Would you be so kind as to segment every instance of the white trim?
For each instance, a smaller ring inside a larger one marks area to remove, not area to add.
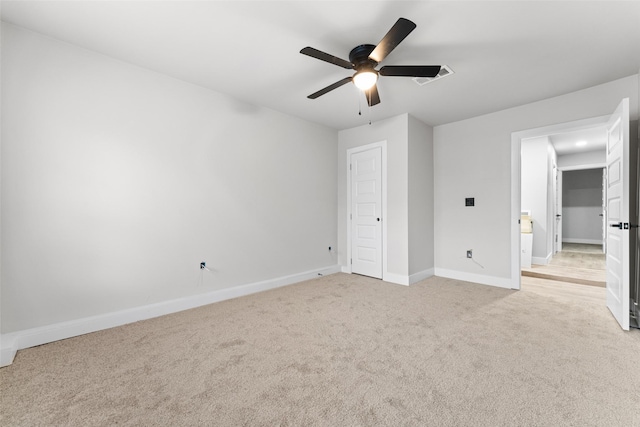
[[[318,269],[263,281],[204,293],[120,311],[68,321],[1,335],[0,340],[1,349],[0,356],[0,367],[10,365],[13,361],[17,351],[23,349],[81,335],[173,313],[251,294],[289,285],[316,278],[320,275],[325,275],[337,273],[341,271],[339,264]]]
[[[558,133],[562,133],[574,131],[585,130],[595,127],[605,126],[607,124],[609,117],[608,115],[595,117],[546,126],[515,132],[514,134],[519,135],[520,139],[525,139],[545,136]]]
[[[385,282],[408,286],[412,285],[427,278],[434,276],[434,267],[411,275],[410,276],[387,272],[383,280]],[[343,272],[346,272],[344,268],[343,267]]]
[[[494,277],[490,276],[475,274],[440,268],[436,267],[435,270],[435,275],[439,277],[447,278],[464,281],[497,287],[511,289],[517,289],[513,287],[513,282],[511,278]]]
[[[0,344],[1,348],[0,353],[0,367],[8,366],[8,365],[12,364],[18,349],[16,343],[17,333],[10,333],[8,334],[4,334],[0,336]]]
[[[510,253],[511,261],[511,288],[516,289],[521,289],[520,260],[521,253],[520,232],[520,226],[519,222],[521,213],[521,143],[522,139],[538,137],[557,133],[582,130],[604,125],[608,122],[609,116],[602,116],[580,120],[515,132],[511,133],[511,212],[510,217],[511,221],[510,225],[511,233],[511,249]],[[566,168],[559,168],[559,170],[569,170]]]
[[[347,213],[346,217],[347,247],[347,266],[341,270],[346,273],[352,273],[351,260],[352,256],[351,241],[351,213],[351,156],[356,153],[379,147],[381,148],[382,186],[382,261],[383,265],[382,280],[387,281],[392,281],[387,279],[388,274],[387,261],[387,216],[387,140],[347,149],[346,153],[347,187]]]
[[[435,268],[431,268],[417,273],[415,273],[409,276],[409,284],[412,285],[423,280],[433,276],[435,275]]]
[[[392,273],[387,273],[384,278],[383,281],[387,282],[401,285],[408,286],[410,285],[410,280],[409,276]]]
[[[516,133],[512,133],[512,138],[511,145],[512,149],[511,156],[511,213],[510,215],[511,249],[510,253],[511,257],[511,288],[517,289],[521,289],[521,226],[520,222],[522,213],[521,200],[521,137]],[[436,276],[438,272],[436,269]]]
[[[551,261],[553,254],[550,254],[546,257],[533,257],[532,255],[532,264],[541,265],[548,265]]]
[[[606,163],[594,163],[592,164],[585,164],[569,166],[559,167],[558,169],[561,171],[573,171],[582,170],[599,169],[606,168]]]
[[[604,241],[600,240],[596,239],[588,239],[572,238],[568,238],[566,237],[562,239],[563,243],[587,244],[602,245]]]

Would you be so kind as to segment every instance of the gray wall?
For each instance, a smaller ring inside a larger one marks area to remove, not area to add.
[[[434,231],[433,202],[434,181],[433,174],[433,129],[408,114],[401,115],[339,132],[338,169],[338,224],[339,258],[341,265],[347,266],[347,228],[349,221],[347,217],[347,149],[382,141],[387,141],[387,215],[386,219],[387,235],[387,268],[384,280],[407,284],[413,275],[433,274],[434,260],[433,229]]]
[[[5,333],[166,301],[335,265],[337,261],[327,248],[336,244],[337,132],[302,120],[241,102],[218,93],[5,24],[2,29],[2,329]],[[206,261],[213,271],[203,276],[199,262]]]
[[[553,210],[553,188],[551,179],[552,171],[549,166],[550,160],[549,152],[550,144],[547,136],[523,140],[521,148],[521,204],[522,210],[530,210],[533,223],[533,235],[532,262],[536,264],[547,264],[552,254],[550,245],[553,232],[553,222],[549,210]],[[549,201],[551,197],[551,206]]]
[[[511,143],[512,133],[541,127],[611,114],[623,98],[630,97],[631,117],[638,118],[638,74],[569,94],[457,122],[434,127],[435,191],[435,256],[436,274],[449,277],[472,279],[479,282],[510,286],[516,285],[512,280],[512,266],[517,260],[518,252],[511,249],[511,234],[513,230],[511,215]],[[464,208],[464,197],[475,196],[477,207],[470,210]],[[467,248],[474,248],[474,256],[482,268],[464,257]]]
[[[562,238],[563,242],[578,243],[601,244],[603,239],[602,235],[603,231],[602,202],[603,193],[602,187],[603,169],[594,169],[563,171],[563,198],[562,213],[563,229]]]
[[[409,275],[418,274],[434,268],[434,208],[433,133],[432,128],[413,117],[409,115],[408,154],[408,169],[409,177],[408,181],[409,225]]]
[[[390,267],[403,276],[414,272],[410,258],[409,222],[414,220],[409,194],[417,189],[409,184],[410,119],[405,115],[340,133],[273,111],[240,102],[232,98],[4,24],[2,30],[2,248],[2,331],[7,332],[193,295],[334,264],[336,260],[326,249],[338,238],[340,262],[344,264],[346,148],[386,139],[389,143],[390,193]],[[638,117],[638,74],[581,91],[434,128],[433,132],[435,269],[443,274],[497,283],[510,276],[511,132],[609,114],[623,97],[629,97],[632,117]],[[198,262],[206,261],[215,271],[199,284]],[[464,208],[464,197],[476,196],[476,209]],[[478,265],[463,256],[472,247]],[[429,210],[423,200],[416,212]]]
[[[387,217],[382,219],[386,222],[388,236],[387,245],[387,271],[393,274],[404,277],[408,277],[408,253],[409,249],[408,236],[408,114],[378,121],[358,127],[340,131],[338,134],[339,142],[337,160],[338,221],[339,263],[347,266],[347,210],[347,149],[383,141],[387,141]]]

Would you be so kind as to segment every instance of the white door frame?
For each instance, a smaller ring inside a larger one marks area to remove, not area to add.
[[[571,166],[559,168],[559,172],[562,173],[568,171],[594,170],[593,169],[599,170],[603,170],[603,179],[606,179],[606,162],[602,163],[594,163],[575,166]],[[603,221],[601,226],[602,232],[606,234],[606,226],[605,222],[606,218],[606,210],[603,205]],[[603,240],[601,242],[603,249],[603,254],[606,246],[606,236],[603,236]],[[605,187],[601,190],[603,199],[606,195]],[[562,198],[560,201],[560,206],[562,209]]]
[[[606,242],[606,229],[608,221],[607,218],[607,202],[606,204],[607,196],[607,188],[608,176],[606,164],[602,169],[602,229],[601,233],[602,239],[602,251],[606,254],[607,243]]]
[[[554,163],[553,170],[553,175],[554,183],[553,181],[554,195],[554,210],[553,255],[562,251],[562,177],[563,171]]]
[[[521,212],[521,143],[523,139],[533,138],[558,133],[583,130],[595,127],[600,127],[606,125],[610,116],[602,116],[553,125],[516,132],[511,133],[511,212],[510,216],[511,220],[511,289],[521,289],[521,264],[520,266],[521,242],[520,218]],[[560,168],[560,170],[569,170],[570,168]],[[589,168],[580,165],[580,169]],[[602,165],[595,165],[592,167],[602,167]]]
[[[356,147],[347,150],[346,155],[346,161],[347,181],[345,184],[347,187],[347,214],[346,218],[347,244],[347,266],[343,271],[352,274],[352,267],[351,263],[352,255],[352,243],[351,220],[352,214],[351,175],[351,171],[350,167],[352,154],[380,147],[381,151],[382,187],[382,280],[385,281],[388,275],[387,264],[387,170],[387,140]]]

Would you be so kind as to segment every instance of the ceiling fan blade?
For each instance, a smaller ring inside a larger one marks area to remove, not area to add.
[[[379,74],[383,76],[393,76],[416,77],[434,77],[440,72],[441,66],[384,66],[379,70]]]
[[[343,85],[352,81],[352,77],[347,77],[343,79],[318,91],[308,96],[309,99],[315,99],[322,95],[323,95]]]
[[[339,66],[343,68],[349,69],[353,69],[354,67],[352,63],[343,59],[337,57],[318,50],[314,48],[310,47],[305,47],[299,52],[305,55]]]
[[[416,28],[416,24],[409,20],[404,18],[399,18],[398,20],[378,44],[369,56],[369,58],[379,63],[383,61],[386,56],[401,42]]]
[[[376,84],[369,89],[364,91],[367,99],[368,104],[370,107],[376,105],[380,103],[380,99]]]

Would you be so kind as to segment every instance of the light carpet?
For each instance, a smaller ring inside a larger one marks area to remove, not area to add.
[[[12,365],[0,370],[0,424],[4,426],[398,426],[640,426],[640,331],[623,332],[604,306],[605,289],[571,284],[549,286],[543,279],[523,278],[523,290],[515,291],[435,277],[407,287],[355,275],[337,274],[306,282],[20,351]]]

